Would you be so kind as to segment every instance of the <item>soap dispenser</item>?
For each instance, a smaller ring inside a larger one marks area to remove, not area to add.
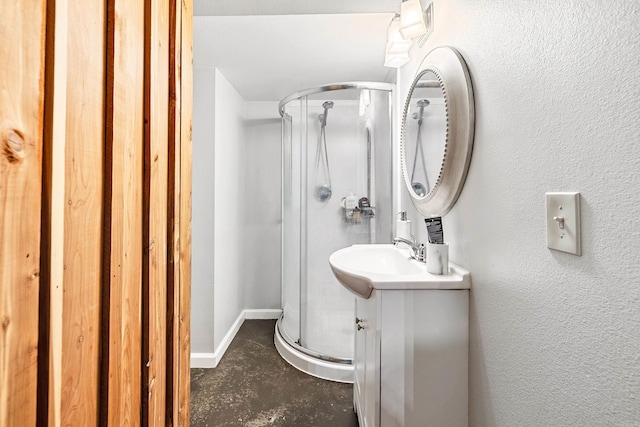
[[[396,237],[402,238],[408,240],[412,240],[411,229],[411,221],[407,219],[407,215],[406,211],[401,211],[403,212],[399,212],[399,218],[396,222]]]

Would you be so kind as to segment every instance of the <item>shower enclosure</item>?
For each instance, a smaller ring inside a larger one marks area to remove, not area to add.
[[[354,346],[355,297],[340,284],[331,272],[328,259],[335,250],[355,244],[390,243],[392,236],[393,210],[392,201],[392,131],[391,126],[392,84],[359,82],[328,85],[295,93],[283,99],[279,105],[282,122],[283,170],[282,301],[283,313],[276,325],[275,340],[277,349],[285,360],[308,374],[336,381],[353,382],[352,362]]]

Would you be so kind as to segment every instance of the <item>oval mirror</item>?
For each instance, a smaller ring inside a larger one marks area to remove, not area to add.
[[[408,93],[404,108],[400,146],[400,156],[405,184],[415,207],[424,217],[434,216],[446,214],[455,203],[462,189],[467,173],[472,151],[474,124],[474,106],[472,89],[469,74],[463,59],[457,51],[450,47],[442,46],[430,51],[420,65]]]

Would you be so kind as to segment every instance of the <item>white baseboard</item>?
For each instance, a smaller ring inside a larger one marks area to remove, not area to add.
[[[242,312],[245,314],[245,319],[258,320],[277,320],[280,316],[283,310],[279,309],[247,309]]]
[[[221,360],[243,323],[245,319],[256,320],[278,319],[282,313],[282,309],[247,309],[242,311],[222,340],[218,347],[213,353],[191,353],[190,358],[191,368],[215,368]]]
[[[190,368],[216,368],[217,364],[214,353],[191,353],[190,358]]]

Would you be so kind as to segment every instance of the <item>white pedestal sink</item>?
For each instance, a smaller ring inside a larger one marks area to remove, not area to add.
[[[355,245],[338,250],[330,256],[329,261],[332,270],[337,279],[349,290],[361,298],[369,298],[373,289],[396,290],[441,289],[470,289],[470,273],[454,264],[449,263],[449,275],[434,275],[426,272],[426,264],[413,259],[410,254],[410,249],[397,247],[391,244]]]

